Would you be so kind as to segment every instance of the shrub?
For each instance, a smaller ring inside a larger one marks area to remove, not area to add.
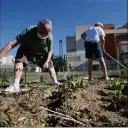
[[[2,84],[10,81],[7,79],[10,77],[13,77],[13,65],[0,65],[0,79],[2,82]]]

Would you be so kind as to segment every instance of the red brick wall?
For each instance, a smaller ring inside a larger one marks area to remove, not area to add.
[[[112,57],[116,58],[116,49],[115,42],[115,38],[114,34],[106,34],[105,41],[105,51],[111,55]],[[105,57],[108,59],[109,59],[107,56]]]
[[[103,28],[104,30],[109,29],[114,29],[115,28],[114,24],[104,24]]]
[[[116,52],[115,39],[115,35],[113,34],[106,34],[105,41],[105,51],[111,55],[112,57],[116,58]],[[111,29],[114,29],[115,28],[114,24],[104,24],[103,30],[104,28],[104,30],[109,29],[107,30]],[[110,58],[106,56],[107,59],[111,59]]]

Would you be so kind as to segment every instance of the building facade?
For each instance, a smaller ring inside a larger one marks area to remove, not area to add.
[[[0,59],[0,65],[13,65],[15,61],[15,60],[14,56],[10,55],[9,56],[3,57]]]

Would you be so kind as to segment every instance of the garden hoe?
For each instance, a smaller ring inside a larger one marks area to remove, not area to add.
[[[126,67],[118,61],[115,59],[109,54],[104,50],[104,53],[113,60],[125,69],[128,70],[128,68]]]

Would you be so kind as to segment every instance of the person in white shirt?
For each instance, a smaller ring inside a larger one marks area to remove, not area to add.
[[[100,22],[98,22],[94,25],[95,26],[88,29],[83,33],[82,32],[81,37],[85,42],[84,46],[85,45],[86,54],[86,58],[88,58],[88,73],[89,77],[88,80],[91,81],[92,79],[92,68],[93,58],[96,57],[94,58],[99,58],[99,61],[102,69],[103,69],[105,76],[105,80],[109,80],[109,77],[108,77],[106,65],[104,60],[103,55],[105,40],[105,34],[103,28],[103,24]],[[103,52],[102,50],[103,47]]]

